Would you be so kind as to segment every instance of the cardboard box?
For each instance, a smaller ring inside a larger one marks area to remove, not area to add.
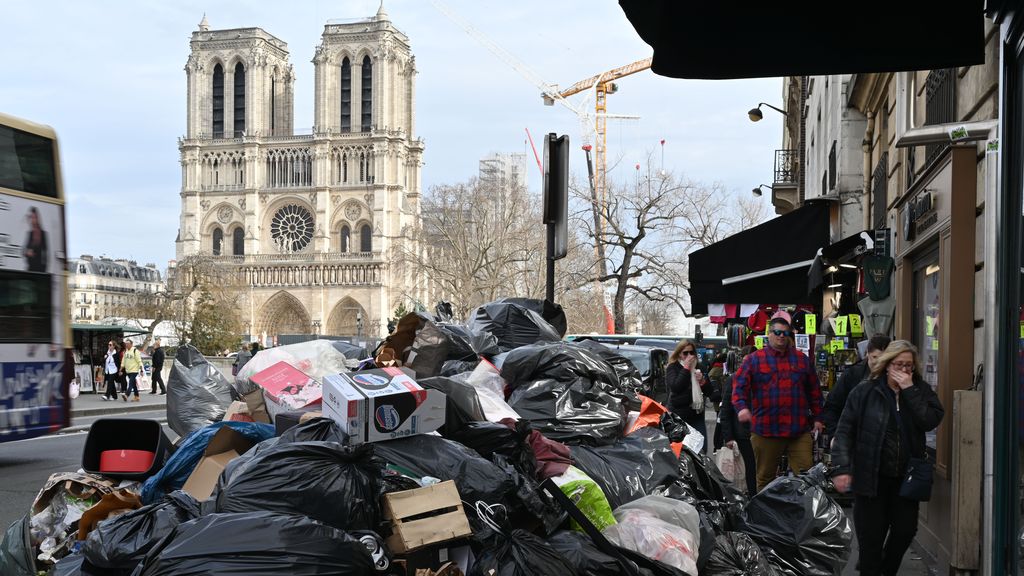
[[[349,436],[351,444],[387,440],[431,432],[444,425],[446,396],[438,390],[426,390],[419,386],[412,377],[414,373],[409,368],[389,368],[331,375],[325,378],[323,387],[324,399],[322,408],[324,415],[336,421]]]
[[[385,517],[392,521],[392,534],[387,540],[388,547],[395,553],[404,553],[427,546],[446,542],[468,536],[472,534],[458,491],[453,481],[447,481],[417,489],[384,494],[385,510]]]
[[[224,421],[254,422],[254,420],[250,414],[247,403],[242,401],[234,401],[229,406],[223,418]]]
[[[271,424],[272,422],[267,412],[262,389],[258,389],[242,396],[247,406],[249,414],[255,422]]]
[[[463,574],[467,574],[471,571],[475,559],[467,539],[462,539],[438,545],[428,546],[408,553],[396,553],[393,562],[396,574],[408,576],[419,576],[425,573],[429,574],[440,569],[450,563],[455,563]]]
[[[182,489],[201,502],[210,497],[215,487],[220,474],[229,462],[251,448],[255,443],[228,426],[222,426],[211,439],[200,461],[185,483]]]
[[[322,389],[320,383],[284,361],[281,361],[253,375],[249,380],[262,388],[266,409],[272,421],[280,412],[310,409],[318,409],[321,403]]]

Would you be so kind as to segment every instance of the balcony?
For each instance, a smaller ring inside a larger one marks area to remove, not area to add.
[[[333,264],[382,262],[382,252],[378,251],[370,252],[350,252],[346,253],[328,252],[305,252],[284,254],[278,253],[266,253],[243,255],[221,255],[212,257],[217,261],[239,264],[274,264],[278,263],[295,264],[299,263],[306,264],[322,263]]]
[[[775,154],[772,202],[776,209],[776,214],[784,214],[798,207],[800,202],[799,193],[799,169],[800,155],[798,149],[777,149]]]

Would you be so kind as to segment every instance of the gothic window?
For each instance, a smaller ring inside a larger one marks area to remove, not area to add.
[[[348,180],[348,157],[347,153],[342,155],[342,182],[347,184]]]
[[[271,234],[274,244],[284,252],[298,252],[305,248],[312,240],[314,229],[314,218],[307,209],[299,205],[290,204],[283,207],[276,212],[271,221]]]
[[[345,57],[342,62],[341,67],[341,132],[351,132],[351,64],[349,58]]]
[[[212,117],[212,126],[213,138],[222,138],[224,129],[224,74],[222,66],[218,63],[214,68],[213,74]]]
[[[365,153],[360,154],[359,161],[359,182],[364,182],[368,179],[366,178],[365,163]]]
[[[366,224],[360,228],[360,252],[372,252],[372,239],[371,235],[372,233],[370,225]]]
[[[364,57],[362,64],[362,84],[361,131],[365,132],[369,132],[371,128],[372,116],[372,62],[368,55]]]
[[[212,252],[214,256],[218,256],[222,254],[223,232],[219,227],[213,230]]]
[[[340,252],[345,253],[349,252],[350,240],[350,230],[349,226],[345,225],[341,227],[340,236]]]
[[[276,135],[275,129],[276,111],[276,76],[271,78],[270,105],[270,129],[272,135]]]
[[[234,229],[232,236],[233,246],[233,255],[238,256],[244,255],[244,233],[242,228],[239,227]]]
[[[245,95],[245,70],[243,64],[240,62],[236,64],[234,72],[234,137],[240,137],[245,129]]]

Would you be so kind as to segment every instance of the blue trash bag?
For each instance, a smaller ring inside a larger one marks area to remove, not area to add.
[[[191,433],[180,442],[178,448],[159,472],[147,480],[142,487],[141,496],[142,503],[146,505],[159,501],[168,493],[181,488],[198,464],[212,438],[221,427],[228,426],[254,442],[259,442],[274,437],[276,429],[272,425],[260,423],[229,421],[222,421],[207,426]]]

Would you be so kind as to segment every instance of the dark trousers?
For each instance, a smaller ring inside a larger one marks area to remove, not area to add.
[[[699,432],[704,436],[704,442],[701,449],[702,453],[706,451],[707,443],[707,433],[705,415],[702,409],[700,412],[685,418],[686,423]]]
[[[743,459],[744,463],[746,476],[747,492],[750,497],[754,496],[757,492],[756,471],[756,463],[753,448],[749,439],[737,439],[735,441]]]
[[[117,399],[118,395],[117,386],[117,374],[104,373],[104,382],[106,386],[105,397],[113,399]]]
[[[138,372],[134,373],[126,373],[127,380],[126,389],[124,393],[130,395],[139,396],[139,393],[137,385],[137,380]]]
[[[152,378],[151,393],[155,393],[158,385],[162,393],[166,393],[165,383],[162,379],[162,368],[158,368],[154,366],[152,373]]]
[[[877,495],[873,497],[856,495],[854,505],[854,520],[859,546],[859,569],[861,575],[875,575],[894,576],[898,573],[901,562],[916,533],[919,503],[899,496],[900,478],[879,477]]]

